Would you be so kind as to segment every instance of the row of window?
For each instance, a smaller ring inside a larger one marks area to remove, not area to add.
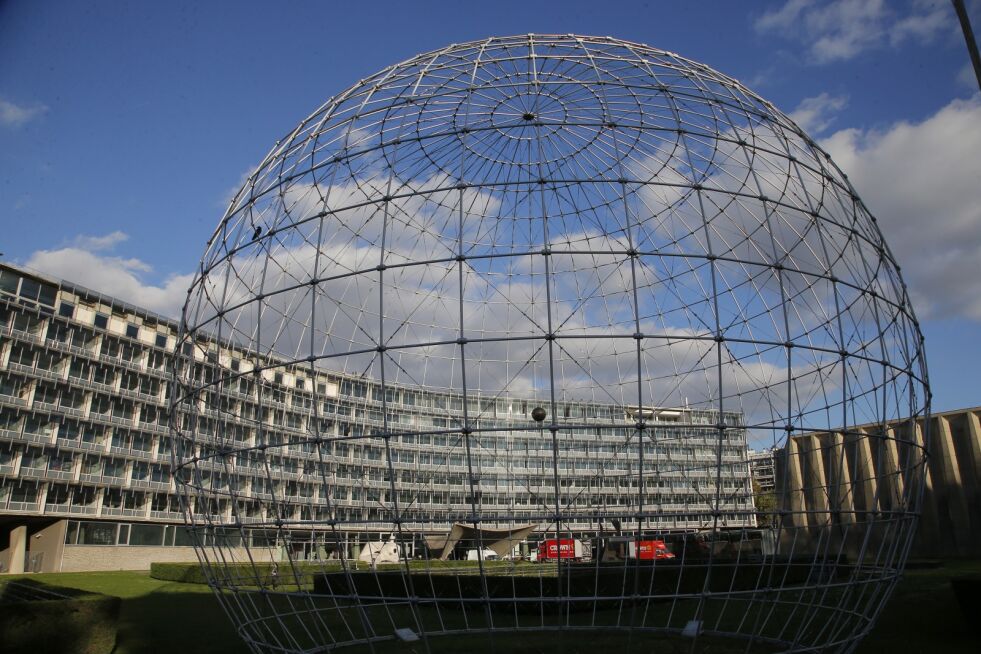
[[[65,545],[161,546],[189,546],[193,545],[191,537],[183,526],[133,523],[122,523],[69,520],[65,538]]]
[[[386,389],[364,381],[346,379],[339,380],[340,394],[355,398],[366,398],[370,396],[372,401],[423,407],[439,410],[463,411],[463,400],[462,396],[420,392],[404,389]],[[467,400],[467,409],[473,413],[492,414],[502,412],[506,415],[529,415],[532,407],[528,401],[514,402],[507,400],[481,399],[476,398]],[[622,409],[614,406],[577,403],[564,403],[558,407],[564,418],[622,419]],[[16,294],[16,286],[42,285],[7,270],[3,270],[5,285],[0,285],[3,289]],[[217,357],[213,350],[207,350],[210,366],[195,363],[196,378],[206,381],[214,375],[205,373],[217,368]],[[694,424],[713,424],[712,412],[692,411],[689,417]],[[64,301],[59,308],[59,313],[70,321],[74,316],[74,306]],[[108,315],[96,312],[93,325],[104,330],[108,325]],[[128,323],[125,331],[127,336],[136,339],[139,335],[139,324]],[[724,415],[726,424],[735,426],[740,424],[739,414],[728,414]],[[157,332],[155,345],[165,349],[168,336]],[[232,358],[230,364],[231,371],[236,372],[242,367],[240,359]],[[294,387],[299,391],[305,391],[305,379],[295,378]],[[284,385],[283,372],[276,372],[273,379],[277,385]],[[316,383],[318,394],[325,395],[327,391],[326,383]],[[191,343],[184,343],[184,353],[190,354]],[[54,299],[53,294],[47,304],[53,307]],[[53,287],[49,287],[52,294],[58,290]]]

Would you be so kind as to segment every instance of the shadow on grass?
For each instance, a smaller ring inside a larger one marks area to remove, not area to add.
[[[112,652],[116,641],[117,621],[121,602],[119,598],[45,584],[32,579],[18,579],[0,585],[0,650],[12,654],[60,653],[85,654],[108,654]]]
[[[213,653],[218,654],[247,654],[248,650],[213,594],[209,592],[179,592],[169,586],[163,589],[125,600],[119,617],[116,654],[164,653],[183,654]]]
[[[981,561],[946,561],[942,566],[934,568],[908,569],[869,635],[861,642],[857,650],[858,654],[876,654],[880,652],[927,653],[932,654],[936,652],[974,654],[981,650],[981,638],[968,622],[956,600],[951,584],[951,578],[963,574],[981,573]],[[980,614],[974,620],[981,620]]]

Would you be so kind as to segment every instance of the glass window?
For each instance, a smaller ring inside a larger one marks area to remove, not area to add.
[[[74,305],[66,302],[62,302],[59,307],[59,315],[63,317],[72,318],[74,313]]]
[[[177,526],[175,532],[173,545],[178,546],[190,546],[194,544],[189,533],[185,527]]]
[[[106,329],[108,324],[108,316],[100,313],[96,313],[94,320],[94,326],[102,329]]]
[[[77,541],[79,530],[79,522],[74,520],[69,520],[68,523],[66,533],[65,544],[75,545]]]
[[[241,547],[243,543],[242,535],[239,531],[232,529],[227,529],[215,528],[213,536],[215,545],[223,547]]]
[[[167,344],[167,339],[166,335],[158,333],[155,338],[155,343],[157,347],[165,348]]]
[[[129,545],[134,546],[159,546],[163,544],[164,532],[164,525],[136,524],[132,524],[130,528],[129,541]]]
[[[20,278],[18,275],[6,270],[0,270],[0,290],[12,294],[16,294],[18,285]]]
[[[20,291],[20,297],[37,301],[41,287],[41,283],[29,278],[23,278]]]
[[[126,328],[126,336],[130,338],[138,338],[139,328],[137,325],[132,324],[128,324]]]
[[[78,535],[78,544],[83,545],[115,545],[117,533],[118,525],[114,523],[86,522],[81,522]]]
[[[40,287],[38,299],[41,304],[52,307],[54,306],[57,293],[57,289],[53,286],[45,284],[41,284]]]

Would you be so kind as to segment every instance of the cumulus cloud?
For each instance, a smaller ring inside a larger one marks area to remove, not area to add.
[[[152,267],[141,259],[116,256],[109,251],[129,237],[125,233],[117,231],[103,236],[78,236],[68,246],[52,250],[39,250],[33,253],[26,262],[27,266],[53,276],[99,291],[172,318],[178,319],[193,275],[171,275],[158,285],[146,282],[142,276],[153,271]]]
[[[22,126],[37,118],[47,112],[48,108],[42,104],[36,104],[29,106],[20,106],[0,97],[0,125],[6,127],[17,128]]]
[[[882,0],[838,0],[828,3],[818,3],[813,0],[789,0],[781,6],[766,12],[755,21],[757,32],[778,34],[787,38],[802,39],[815,63],[821,64],[851,59],[864,51],[885,45],[898,46],[910,41],[927,43],[954,26],[953,16],[948,3],[938,0],[915,0],[907,5],[902,12],[897,11],[895,5],[888,5]]]
[[[127,240],[128,235],[118,230],[102,236],[77,235],[72,241],[72,246],[82,250],[99,252],[112,249],[117,245]]]
[[[981,164],[981,95],[969,100],[955,100],[920,123],[899,122],[884,130],[845,129],[834,133],[821,144],[846,173],[871,212],[878,217],[887,242],[901,265],[921,317],[946,315],[962,316],[981,321],[981,189],[977,181]]]
[[[959,84],[969,89],[975,89],[980,85],[975,71],[972,64],[968,62],[961,68],[956,77],[958,84]]]
[[[847,96],[841,95],[833,96],[826,92],[817,96],[806,98],[790,113],[790,117],[807,133],[813,136],[824,132],[835,119],[835,113],[843,109],[847,103]]]
[[[300,360],[313,354],[326,368],[378,378],[384,361],[386,380],[438,388],[460,388],[464,367],[469,389],[489,396],[548,397],[553,374],[565,397],[634,405],[643,386],[643,404],[715,406],[720,394],[716,365],[722,368],[725,403],[761,423],[786,424],[783,412],[792,399],[795,413],[806,415],[835,402],[838,357],[788,358],[784,348],[731,345],[717,351],[707,266],[675,258],[644,257],[632,278],[622,215],[588,193],[580,202],[596,208],[572,214],[560,189],[546,192],[556,217],[548,238],[553,248],[550,303],[545,289],[541,234],[524,219],[541,201],[538,195],[511,197],[497,189],[458,189],[445,174],[390,179],[366,167],[363,174],[327,184],[297,183],[234,209],[205,262],[213,268],[192,293],[191,323],[251,347]],[[645,223],[636,229],[640,248],[705,253],[701,216],[682,188],[687,181],[682,160],[662,151],[646,159],[632,159],[632,173],[642,179],[657,177],[628,200]],[[719,263],[727,289],[721,305],[725,325],[751,320],[763,330],[768,300],[780,292],[774,280]],[[736,152],[726,152],[711,175],[707,168],[699,179],[721,189],[752,183],[756,193],[768,188],[766,144],[776,136],[757,126],[745,138],[761,140],[760,175],[747,181],[744,160],[737,166]],[[748,202],[745,217],[733,207],[713,226],[715,237],[748,260],[764,255],[747,251],[766,211]],[[779,242],[795,265],[828,266],[800,253],[799,237],[777,228],[767,243]],[[815,344],[831,311],[819,315],[798,311],[794,318]],[[463,250],[474,258],[461,267],[455,259],[462,226]],[[731,328],[732,337],[766,338],[765,333]],[[465,363],[457,343],[461,325],[468,340]],[[632,336],[637,330],[648,335],[639,354]],[[740,313],[733,307],[750,295],[757,298]],[[787,271],[784,286],[794,294],[795,277]],[[380,285],[376,266],[383,261],[389,266]],[[551,330],[558,338],[550,345],[544,336]]]

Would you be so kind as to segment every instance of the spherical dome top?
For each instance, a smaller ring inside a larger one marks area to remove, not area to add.
[[[850,466],[854,441],[892,421],[923,415],[927,404],[922,340],[898,268],[871,214],[825,152],[782,112],[729,77],[675,54],[611,38],[529,35],[450,45],[385,69],[333,97],[276,144],[235,197],[208,246],[184,311],[185,356],[175,408],[186,415],[177,434],[178,479],[187,483],[189,515],[203,529],[251,525],[269,530],[265,546],[279,562],[353,557],[351,539],[374,553],[367,531],[423,550],[421,540],[463,524],[483,544],[487,523],[502,531],[531,524],[535,535],[601,540],[606,533],[663,534],[725,529],[760,530],[763,519],[746,472],[746,449],[789,445],[801,433],[840,442],[842,468]],[[885,569],[900,567],[906,548],[886,544],[854,506],[841,515],[834,484],[847,484],[830,464],[817,482],[786,473],[769,521],[772,561],[806,555],[839,562],[875,553]],[[866,473],[905,479],[881,520],[909,538],[921,449],[909,448],[891,473],[882,465]],[[709,610],[717,629],[820,644],[844,632],[768,632],[766,619],[733,626]],[[255,560],[256,541],[251,531],[233,545],[201,536],[207,560]],[[817,483],[832,490],[819,515],[789,500]],[[847,610],[872,617],[883,594],[859,593],[864,604]],[[302,556],[282,541],[321,540]],[[358,634],[330,634],[320,644],[362,640]],[[670,590],[659,587],[629,591],[649,599]],[[337,590],[318,587],[309,597],[336,597]],[[731,607],[753,608],[733,595]],[[664,621],[644,628],[675,629]],[[861,620],[842,630],[859,633]]]

